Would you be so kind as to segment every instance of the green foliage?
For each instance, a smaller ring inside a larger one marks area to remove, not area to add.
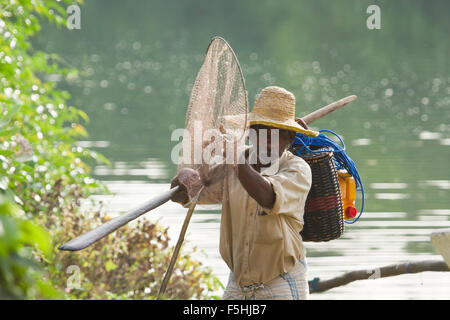
[[[0,299],[35,298],[60,298],[61,296],[59,292],[53,288],[45,278],[42,268],[38,261],[33,257],[34,253],[39,253],[40,259],[51,259],[52,247],[48,233],[41,227],[32,222],[21,217],[21,211],[18,206],[4,196],[0,194]]]
[[[6,298],[58,298],[62,295],[47,281],[41,263],[52,259],[52,246],[49,235],[44,229],[36,224],[33,217],[50,211],[57,213],[70,206],[80,196],[87,195],[91,188],[84,181],[88,176],[87,166],[80,159],[93,156],[87,151],[74,148],[76,133],[83,133],[82,127],[76,123],[81,116],[80,111],[65,104],[68,94],[55,89],[56,84],[44,79],[51,75],[63,74],[68,71],[58,69],[56,56],[32,50],[28,39],[40,30],[38,15],[62,25],[64,11],[57,2],[31,1],[0,1],[0,198],[0,296]],[[65,191],[58,194],[58,198],[51,197],[58,182]]]
[[[0,298],[40,298],[147,299],[154,298],[167,266],[171,251],[168,245],[167,231],[151,223],[141,222],[134,228],[125,227],[87,250],[75,253],[60,253],[49,239],[59,244],[72,238],[100,223],[100,216],[84,217],[79,210],[80,200],[95,192],[107,192],[106,187],[90,177],[88,162],[110,163],[102,155],[76,145],[77,139],[88,136],[81,122],[88,122],[88,117],[83,111],[67,104],[70,94],[57,89],[56,81],[77,75],[77,70],[62,69],[58,55],[33,50],[29,40],[39,32],[42,17],[61,27],[65,21],[64,2],[36,0],[6,1],[0,0]],[[218,282],[207,269],[202,268],[200,263],[185,255],[180,258],[167,294],[167,298],[207,298],[206,292],[217,289]],[[77,266],[81,269],[80,290],[68,285],[68,266]],[[64,1],[68,6],[73,1]]]
[[[65,103],[70,96],[67,92],[57,90],[55,80],[68,75],[70,71],[59,67],[59,56],[31,49],[28,39],[40,30],[38,15],[45,17],[61,26],[64,21],[65,10],[54,1],[19,1],[1,4],[0,26],[0,152],[2,185],[23,207],[24,211],[36,214],[59,213],[65,208],[70,207],[81,197],[86,197],[93,191],[102,188],[97,182],[90,178],[86,160],[95,160],[107,162],[101,155],[75,145],[76,139],[88,135],[80,122],[87,119],[87,115],[82,111]],[[55,188],[61,190],[57,195],[54,191]]]

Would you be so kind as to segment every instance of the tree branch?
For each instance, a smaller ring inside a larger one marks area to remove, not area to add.
[[[396,264],[378,268],[363,270],[358,270],[349,272],[335,278],[323,281],[318,278],[315,278],[309,282],[310,293],[314,293],[323,292],[333,288],[345,285],[358,280],[373,279],[388,277],[404,274],[426,272],[426,271],[447,272],[450,270],[444,261],[438,260],[427,260],[425,261],[411,262]]]

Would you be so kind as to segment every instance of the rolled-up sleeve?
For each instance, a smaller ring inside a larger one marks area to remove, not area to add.
[[[272,185],[275,196],[275,201],[272,209],[264,208],[264,211],[268,214],[284,214],[299,219],[301,219],[303,215],[306,199],[310,189],[312,180],[311,170],[308,164],[301,158],[292,158],[286,167],[281,169],[276,175],[264,176]]]

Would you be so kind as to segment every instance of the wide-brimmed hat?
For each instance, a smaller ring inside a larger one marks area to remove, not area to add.
[[[314,137],[319,135],[319,132],[318,132],[304,128],[295,121],[295,96],[290,92],[283,88],[275,86],[270,86],[263,89],[257,98],[253,107],[252,111],[249,115],[249,124],[250,126],[259,124],[286,130],[298,132],[305,135]]]

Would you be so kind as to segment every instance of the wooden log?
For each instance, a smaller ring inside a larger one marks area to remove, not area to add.
[[[322,281],[318,278],[315,278],[309,282],[310,293],[317,293],[326,291],[337,287],[346,285],[352,282],[360,280],[373,279],[396,276],[403,274],[410,274],[430,271],[439,272],[448,272],[450,270],[445,261],[439,260],[426,260],[424,261],[417,261],[391,265],[378,268],[362,270],[351,271],[337,277],[328,280]]]

